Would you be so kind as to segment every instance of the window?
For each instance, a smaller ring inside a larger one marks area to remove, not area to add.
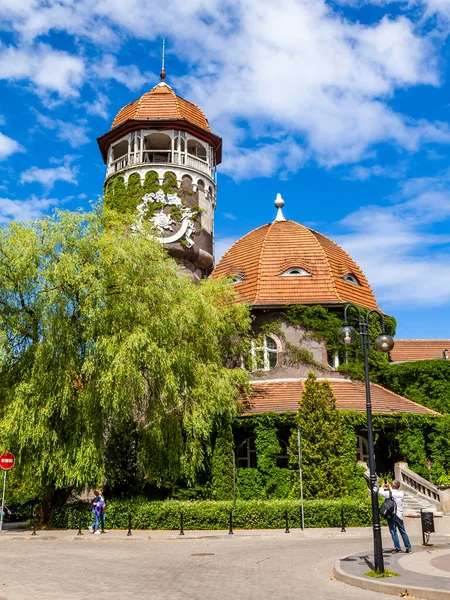
[[[368,463],[369,458],[368,443],[366,439],[360,435],[358,435],[357,438],[357,461],[361,461],[367,463]]]
[[[244,277],[238,274],[234,274],[231,279],[232,279],[233,284],[241,283],[244,281]]]
[[[269,336],[265,336],[261,345],[257,345],[256,341],[252,341],[251,353],[252,357],[252,370],[256,371],[257,370],[268,371],[273,369],[277,366],[278,358],[278,348],[275,339]]]
[[[343,280],[353,284],[356,285],[361,285],[359,281],[355,275],[351,273],[347,273],[343,278]]]
[[[236,458],[237,468],[256,468],[257,466],[256,450],[255,445],[255,437],[252,437],[245,440],[238,446],[236,454]]]
[[[281,447],[281,452],[279,456],[277,458],[277,466],[280,468],[288,468],[289,464],[289,459],[287,447],[287,443],[283,440],[279,439],[280,449]]]
[[[281,274],[281,276],[313,276],[309,272],[302,268],[298,267],[293,267],[288,269]]]

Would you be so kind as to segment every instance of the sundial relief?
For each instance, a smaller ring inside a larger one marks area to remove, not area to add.
[[[138,217],[138,222],[131,228],[135,232],[142,231],[144,220],[149,220],[155,227],[161,236],[156,238],[163,244],[169,244],[180,241],[184,238],[186,247],[190,248],[194,245],[194,241],[191,237],[195,231],[194,220],[196,213],[184,205],[177,194],[166,194],[162,189],[156,192],[148,193],[143,196],[141,204],[137,205]],[[153,204],[164,205],[155,211]],[[171,207],[176,207],[178,211],[171,211]]]

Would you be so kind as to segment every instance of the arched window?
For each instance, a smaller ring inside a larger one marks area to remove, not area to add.
[[[189,139],[187,143],[187,151],[189,155],[194,156],[204,161],[208,160],[207,159],[207,155],[205,146],[196,140]]]
[[[357,277],[352,273],[347,273],[343,278],[344,281],[351,283],[355,285],[361,285]]]
[[[172,162],[171,157],[172,157],[171,146],[171,139],[169,135],[160,132],[152,133],[144,137],[143,148],[143,163],[167,163]]]
[[[281,468],[288,468],[289,464],[289,459],[287,447],[287,443],[283,440],[278,439],[280,445],[281,451],[280,455],[277,458],[277,466]]]
[[[277,343],[273,337],[269,336],[264,336],[262,344],[254,341],[252,341],[251,351],[252,359],[252,370],[255,371],[259,370],[264,371],[269,371],[275,368],[278,362],[278,348]]]
[[[291,277],[298,276],[305,276],[309,277],[313,275],[301,267],[292,267],[281,273],[281,276],[285,277],[286,276],[293,276]]]
[[[183,175],[180,188],[192,191],[193,189],[192,178],[188,175]]]
[[[205,190],[205,184],[203,180],[199,179],[197,183],[197,189],[200,191],[204,192]]]
[[[243,441],[238,447],[236,453],[236,464],[237,468],[257,468],[257,461],[255,443],[255,437],[250,437]]]
[[[357,461],[361,461],[367,463],[368,463],[369,457],[368,443],[367,439],[360,435],[358,435],[357,438]]]

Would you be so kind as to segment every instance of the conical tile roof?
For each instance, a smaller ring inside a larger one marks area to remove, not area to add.
[[[130,103],[121,109],[115,118],[112,124],[112,129],[131,119],[140,120],[164,120],[183,119],[211,133],[211,130],[207,118],[201,109],[196,105],[176,95],[172,88],[162,81],[150,91],[145,93],[138,99]]]

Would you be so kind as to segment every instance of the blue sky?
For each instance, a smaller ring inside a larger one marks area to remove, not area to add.
[[[101,196],[105,170],[95,139],[108,130],[118,109],[159,82],[161,38],[165,36],[167,81],[179,95],[198,103],[204,110],[215,133],[224,138],[224,159],[219,172],[216,220],[216,246],[219,253],[238,237],[274,218],[273,200],[279,191],[285,199],[285,216],[312,227],[340,242],[363,268],[383,309],[398,318],[398,337],[450,337],[450,99],[449,62],[450,0],[369,1],[359,0],[167,0],[163,3],[144,0],[0,0],[0,222],[40,217],[56,208],[89,208],[89,202]]]

